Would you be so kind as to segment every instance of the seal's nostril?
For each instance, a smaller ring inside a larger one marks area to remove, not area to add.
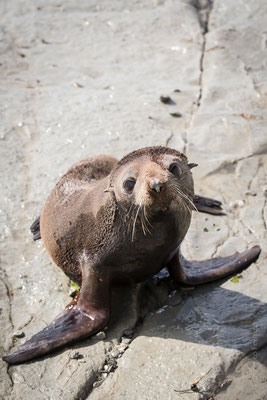
[[[164,184],[160,182],[159,179],[155,178],[151,180],[150,183],[150,188],[158,193],[160,193],[161,189],[163,185]]]

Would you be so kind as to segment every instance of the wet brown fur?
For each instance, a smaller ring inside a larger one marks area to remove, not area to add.
[[[145,148],[131,153],[118,162],[115,158],[108,156],[100,156],[87,159],[73,165],[61,179],[49,196],[44,207],[40,220],[41,236],[49,255],[60,268],[73,280],[81,284],[82,280],[82,273],[79,255],[86,251],[86,255],[91,265],[102,264],[109,254],[116,252],[118,242],[129,240],[130,232],[126,230],[124,226],[132,227],[136,214],[136,207],[131,209],[131,205],[135,198],[121,200],[112,188],[116,180],[121,183],[118,174],[122,169],[138,161],[138,168],[141,160],[141,173],[158,169],[157,174],[166,168],[160,161],[161,157],[167,154],[176,156],[184,163],[192,182],[191,173],[187,167],[187,159],[179,151],[158,146]],[[148,198],[156,204],[169,204],[173,198],[177,198],[177,193],[169,188],[165,203],[162,199],[163,193],[159,200],[153,195],[142,196],[144,203],[149,204]],[[184,235],[190,223],[191,214],[185,209],[186,223],[181,214],[180,219],[181,226],[179,231]],[[137,232],[141,231],[139,217],[136,226]],[[145,185],[142,190],[148,194],[148,189]],[[177,246],[183,238],[177,238]],[[190,197],[192,198],[193,192],[191,187]],[[113,276],[118,273],[115,269]],[[134,273],[130,273],[132,280]],[[186,229],[181,229],[184,224]],[[109,188],[108,192],[104,191]]]

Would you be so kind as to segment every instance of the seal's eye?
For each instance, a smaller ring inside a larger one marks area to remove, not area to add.
[[[132,192],[133,189],[135,185],[136,181],[134,178],[130,178],[126,180],[125,180],[123,185],[127,192]]]
[[[169,168],[169,170],[173,175],[180,176],[181,174],[181,170],[178,164],[176,163],[172,163]]]

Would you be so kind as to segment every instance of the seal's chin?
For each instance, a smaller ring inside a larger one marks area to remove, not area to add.
[[[163,206],[161,209],[161,210],[163,213],[168,211],[169,209],[169,207]]]
[[[176,198],[169,201],[166,201],[155,204],[150,205],[150,207],[147,207],[148,214],[151,216],[154,215],[162,215],[160,216],[168,215],[171,213],[175,214],[175,215],[187,213],[191,214],[192,210],[191,204],[188,202],[186,202],[183,198],[177,197]]]
[[[147,207],[146,208],[147,214],[150,216],[162,215],[167,214],[170,210],[170,204],[168,203],[162,203],[160,204],[153,204]]]

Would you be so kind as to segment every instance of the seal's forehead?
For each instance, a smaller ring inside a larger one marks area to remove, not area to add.
[[[121,166],[136,160],[142,157],[146,157],[156,162],[161,159],[166,155],[170,155],[177,157],[181,159],[187,160],[187,159],[183,154],[178,151],[174,149],[169,148],[160,146],[155,146],[153,147],[148,147],[140,149],[130,153],[124,157],[118,162],[117,167],[118,168]]]
[[[150,157],[151,160],[161,165],[166,166],[166,164],[176,161],[178,162],[187,163],[187,158],[181,153],[177,152],[175,153],[171,153],[155,154]]]

